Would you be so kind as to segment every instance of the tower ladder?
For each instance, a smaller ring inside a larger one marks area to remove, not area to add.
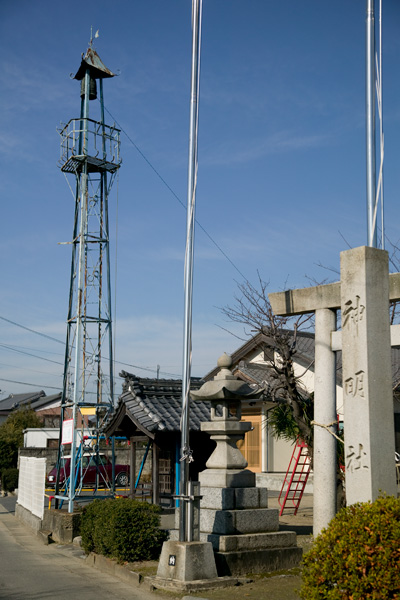
[[[308,452],[308,446],[303,440],[298,439],[294,448],[278,500],[280,507],[280,517],[286,509],[294,507],[294,515],[296,515],[303,495],[310,471],[310,465],[311,461]]]

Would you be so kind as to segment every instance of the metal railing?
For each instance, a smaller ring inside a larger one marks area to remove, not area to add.
[[[61,137],[60,159],[58,163],[61,169],[72,158],[77,157],[88,156],[101,160],[105,160],[109,163],[119,166],[121,162],[120,153],[120,130],[113,126],[108,126],[101,122],[95,121],[91,119],[80,118],[78,119],[72,119],[66,124],[58,130]]]

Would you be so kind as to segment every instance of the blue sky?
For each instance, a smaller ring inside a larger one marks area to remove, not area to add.
[[[58,244],[72,239],[74,201],[64,177],[57,166],[60,142],[56,127],[80,114],[79,84],[69,77],[79,68],[81,53],[86,51],[92,26],[101,33],[94,46],[105,64],[120,76],[105,82],[105,106],[136,145],[122,133],[122,165],[110,199],[113,295],[116,299],[116,360],[133,366],[115,365],[135,373],[152,376],[160,364],[161,376],[180,375],[182,362],[183,274],[186,212],[166,184],[186,206],[191,48],[191,0],[128,0],[65,3],[45,0],[2,0],[0,11],[0,136],[2,209],[0,319],[0,385],[3,394],[43,389],[49,394],[61,388],[63,345],[6,322],[4,318],[64,342],[69,288],[70,246]],[[218,307],[231,304],[242,274],[255,284],[258,269],[272,291],[310,285],[310,280],[336,279],[334,272],[318,267],[318,263],[338,270],[340,250],[366,244],[365,138],[365,1],[291,0],[204,0],[201,66],[197,219],[230,259],[230,263],[200,228],[196,228],[193,321],[193,375],[202,375],[212,368],[223,351],[233,352],[240,342],[224,330],[241,331],[225,321]],[[383,0],[383,56],[386,234],[393,243],[399,239],[400,154],[400,6],[397,0]]]

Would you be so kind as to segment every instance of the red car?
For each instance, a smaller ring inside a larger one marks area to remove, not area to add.
[[[95,486],[97,474],[99,487],[111,486],[112,478],[112,463],[106,455],[102,454],[87,454],[85,453],[82,458],[77,457],[76,461],[78,466],[79,475],[78,473],[77,484],[79,485],[82,477],[82,486]],[[129,465],[123,465],[115,464],[115,482],[117,486],[126,487],[129,485],[129,476],[130,470]],[[71,457],[66,455],[62,460],[59,483],[62,488],[70,474],[70,465]],[[47,487],[55,487],[57,472],[57,465],[47,474]]]

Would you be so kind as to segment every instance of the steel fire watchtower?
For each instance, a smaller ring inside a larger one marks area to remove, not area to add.
[[[75,483],[80,479],[75,474],[77,470],[78,415],[92,412],[96,416],[93,434],[97,453],[99,445],[99,431],[106,416],[113,407],[113,361],[109,240],[108,197],[117,171],[120,165],[120,129],[105,124],[104,113],[103,79],[114,77],[113,73],[104,65],[91,43],[74,78],[81,82],[81,110],[79,118],[70,120],[59,132],[61,136],[61,157],[59,163],[62,172],[75,175],[75,213],[72,242],[72,257],[63,386],[61,423],[64,427],[60,440],[56,497],[59,493],[60,468],[67,429],[71,445],[71,474],[68,488],[69,512],[73,511],[73,500],[78,494]],[[89,103],[97,98],[97,80],[99,81],[100,99],[100,116],[98,120],[89,118]],[[68,420],[69,429],[64,426]],[[65,419],[69,413],[71,419]]]

